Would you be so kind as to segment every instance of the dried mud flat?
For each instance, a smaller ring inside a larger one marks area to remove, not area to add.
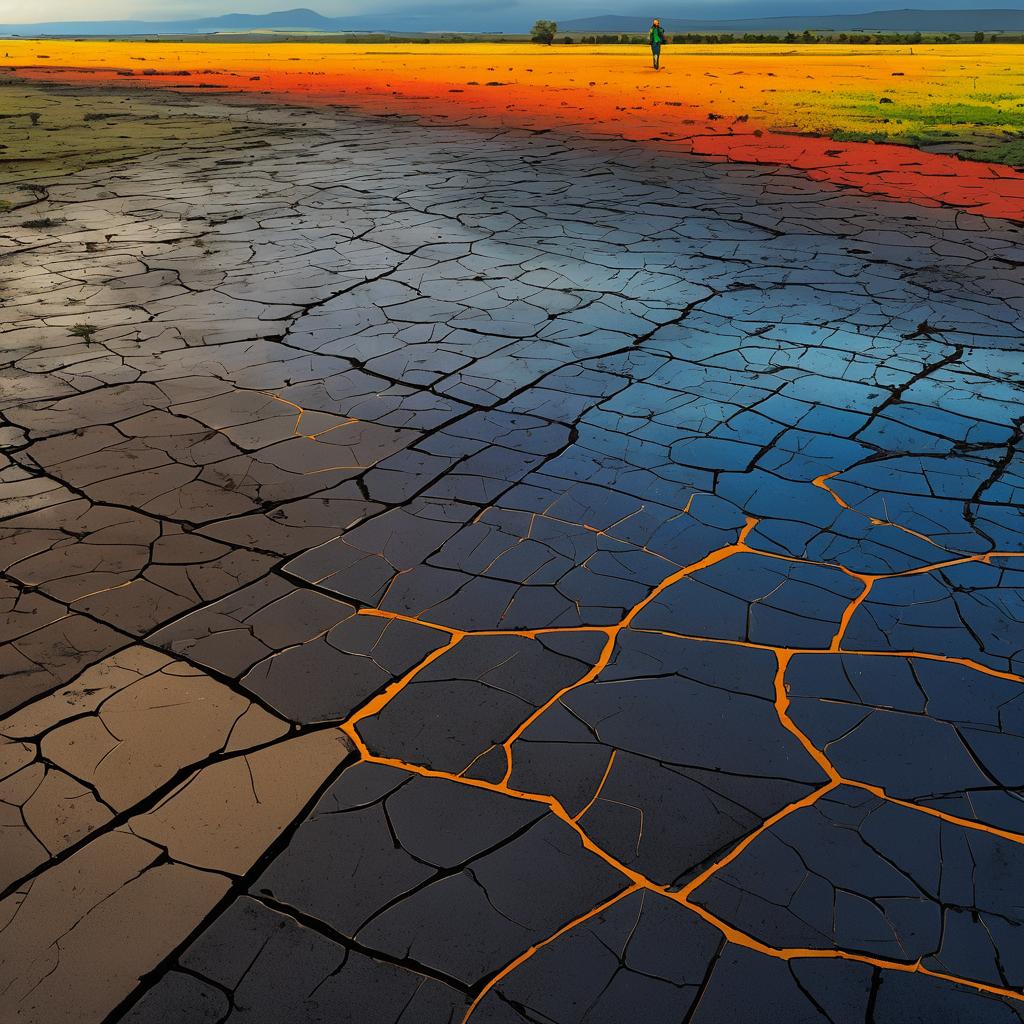
[[[36,184],[0,220],[3,280],[0,520],[3,736],[0,1021],[265,1022],[617,1024],[1003,1022],[1024,1021],[1022,747],[1024,700],[1022,517],[1021,226],[865,197],[778,168],[705,162],[610,141],[420,125],[409,119],[234,106],[234,136]]]

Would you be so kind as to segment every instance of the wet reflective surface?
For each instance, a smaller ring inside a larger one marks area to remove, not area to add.
[[[4,857],[0,973],[10,1020],[474,1022],[997,1022],[1024,1019],[1020,884],[1024,870],[1022,461],[1021,228],[1014,223],[869,199],[773,167],[706,163],[609,142],[419,126],[408,120],[238,108],[239,146],[161,155],[51,183],[2,219],[5,277],[1,514]]]

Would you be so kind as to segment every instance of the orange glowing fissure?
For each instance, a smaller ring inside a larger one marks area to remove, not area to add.
[[[856,961],[884,969],[922,974],[980,991],[1024,1002],[1021,992],[931,970],[918,961],[909,963],[887,960],[839,948],[775,948],[725,922],[692,898],[698,889],[780,821],[842,785],[857,788],[896,805],[962,827],[1024,845],[1024,835],[889,796],[882,787],[844,777],[790,717],[785,674],[794,654],[824,653],[919,658],[961,665],[1001,678],[1024,683],[1024,677],[995,669],[970,660],[914,651],[851,651],[841,647],[844,630],[876,579],[925,573],[946,566],[995,558],[1022,557],[1022,553],[993,553],[953,558],[904,572],[867,577],[833,566],[863,581],[865,590],[849,603],[833,642],[827,649],[777,647],[744,641],[722,640],[657,630],[638,630],[683,639],[746,647],[774,652],[776,662],[774,707],[780,724],[794,737],[825,774],[827,781],[808,795],[779,810],[678,891],[674,891],[633,870],[595,843],[579,822],[600,796],[614,765],[614,751],[590,801],[576,816],[570,815],[558,799],[549,794],[518,790],[511,786],[513,746],[531,724],[573,690],[594,680],[610,662],[620,632],[629,628],[638,615],[674,583],[740,553],[766,556],[747,542],[758,521],[748,518],[736,541],[668,574],[616,624],[605,626],[551,627],[522,630],[463,630],[376,608],[362,609],[359,614],[414,623],[444,632],[449,640],[352,715],[341,727],[365,762],[390,766],[424,777],[439,779],[541,804],[576,833],[583,847],[623,875],[624,889],[529,948],[491,977],[477,994],[462,1021],[466,1024],[491,990],[538,951],[636,891],[650,891],[677,902],[717,929],[727,941],[775,959],[826,958]],[[502,744],[507,767],[501,782],[492,783],[373,753],[359,733],[359,723],[380,713],[421,672],[470,636],[514,636],[535,638],[549,633],[601,632],[607,638],[593,666],[577,680],[564,687],[522,722]],[[827,490],[844,509],[851,508],[826,485],[832,473],[813,482]],[[791,556],[767,555],[798,563],[828,565]],[[583,524],[570,524],[609,537],[608,533]],[[901,529],[897,524],[879,523]]]
[[[988,216],[1024,220],[1024,174],[1006,165],[967,160],[893,144],[837,141],[826,137],[775,131],[757,116],[784,121],[797,109],[817,105],[827,123],[831,89],[884,90],[895,67],[912,69],[901,81],[915,102],[940,103],[957,93],[951,62],[967,59],[946,47],[916,47],[913,54],[875,50],[869,57],[843,47],[820,47],[798,56],[777,47],[678,48],[660,73],[652,71],[644,54],[634,47],[532,47],[528,45],[273,44],[47,41],[47,62],[41,65],[36,42],[5,40],[7,75],[36,80],[179,90],[209,89],[277,102],[343,106],[372,113],[409,114],[433,121],[534,130],[562,129],[591,137],[610,137],[720,160],[787,166],[817,180],[900,201],[929,206],[948,206]],[[986,61],[1015,59],[1007,47],[985,46]],[[785,96],[804,92],[806,101],[775,109]]]

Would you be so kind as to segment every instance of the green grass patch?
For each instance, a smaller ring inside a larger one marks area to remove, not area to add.
[[[788,97],[801,111],[800,120],[814,132],[841,141],[865,141],[898,143],[924,149],[938,149],[968,158],[1024,166],[1024,97],[1017,94],[989,93],[971,94],[963,100],[946,102],[938,98],[933,102],[902,100],[896,90],[888,89],[875,94],[863,93],[834,94],[818,107],[804,95],[792,94]]]
[[[13,79],[0,80],[0,185],[23,185],[36,180],[169,148],[180,148],[192,142],[229,134],[233,127],[227,119],[201,114],[192,107],[190,101],[174,94],[144,94],[49,86],[45,88]]]

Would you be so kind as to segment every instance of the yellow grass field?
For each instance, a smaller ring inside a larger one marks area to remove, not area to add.
[[[651,68],[648,48],[639,45],[435,44],[220,42],[11,40],[3,44],[7,66],[0,74],[10,98],[0,173],[64,153],[68,168],[103,159],[171,144],[182,136],[180,123],[161,125],[142,112],[142,100],[226,97],[261,103],[331,106],[452,123],[613,137],[714,159],[791,166],[818,180],[925,205],[948,205],[988,215],[1024,220],[1024,93],[1023,47],[995,44],[879,46],[789,45],[667,46],[661,72]],[[116,85],[130,108],[116,123],[54,107],[52,100],[109,95]],[[45,92],[49,106],[31,123],[31,108]],[[216,120],[218,103],[203,103],[203,118]],[[224,127],[209,123],[197,131],[220,131]],[[38,90],[18,100],[17,89]]]

